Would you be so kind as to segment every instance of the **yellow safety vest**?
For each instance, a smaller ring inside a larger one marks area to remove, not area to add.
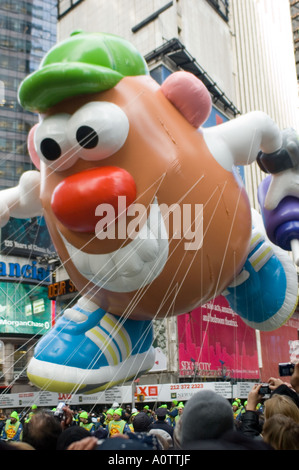
[[[118,434],[122,434],[126,423],[124,420],[117,421],[111,420],[108,425],[109,435],[110,436]]]
[[[80,426],[89,431],[90,431],[93,426],[93,423],[88,423],[84,424],[83,422],[80,422]]]
[[[16,423],[12,424],[9,419],[6,421],[5,430],[7,438],[8,439],[13,439],[17,433],[18,429],[20,425],[20,423],[18,420]]]

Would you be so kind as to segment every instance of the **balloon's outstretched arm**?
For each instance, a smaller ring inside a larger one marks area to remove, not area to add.
[[[17,186],[0,191],[0,227],[5,226],[11,217],[20,218],[29,218],[42,215],[42,207],[40,199],[40,172],[34,170],[23,173]]]
[[[202,129],[205,140],[211,152],[214,156],[221,155],[219,162],[224,168],[230,171],[234,165],[248,165],[255,162],[260,151],[270,154],[280,150],[283,142],[282,132],[277,125],[266,113],[259,111],[254,111],[222,124],[214,127]]]

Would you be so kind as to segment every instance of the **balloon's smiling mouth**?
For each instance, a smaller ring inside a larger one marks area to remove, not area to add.
[[[164,221],[157,200],[151,206],[149,215],[146,221],[134,239],[127,245],[107,254],[88,254],[76,248],[72,245],[60,234],[63,241],[68,252],[69,257],[81,275],[94,284],[109,291],[122,293],[134,291],[146,286],[155,280],[162,271],[168,258],[169,249],[168,236]]]

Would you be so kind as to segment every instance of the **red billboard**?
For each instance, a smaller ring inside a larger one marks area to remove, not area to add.
[[[271,332],[260,332],[261,344],[262,362],[261,377],[261,381],[267,382],[270,377],[278,377],[278,363],[290,362],[290,342],[298,340],[299,322],[299,315],[298,310],[283,326],[278,329]],[[289,377],[283,377],[283,381],[289,381]]]
[[[257,380],[267,381],[270,376],[278,376],[278,362],[288,362],[290,358],[289,349],[289,341],[298,340],[299,314],[295,313],[291,319],[282,327],[272,332],[261,332],[257,335],[256,331],[245,324],[242,320],[230,307],[227,301],[223,296],[219,296],[205,305],[178,317],[178,333],[180,377],[199,379],[207,377],[211,378]],[[258,359],[258,345],[260,345],[260,356]]]
[[[230,307],[226,299],[220,296],[201,307],[178,317],[178,332],[180,376],[191,377],[205,377],[247,379],[259,379],[259,374],[256,335],[255,330],[248,327]]]

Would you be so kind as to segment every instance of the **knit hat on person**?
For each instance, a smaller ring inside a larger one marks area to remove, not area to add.
[[[151,423],[151,418],[144,412],[139,412],[134,418],[133,423],[134,431],[137,432],[147,432],[149,427]]]
[[[163,420],[163,418],[164,420],[167,414],[167,409],[163,407],[159,407],[156,411],[156,416],[159,417],[157,418]]]
[[[122,416],[122,410],[123,409],[119,408],[113,411],[115,412],[112,414],[118,414],[116,415]]]
[[[72,443],[91,436],[90,432],[84,428],[79,426],[71,426],[63,431],[58,438],[57,443],[57,450],[66,450],[68,446]]]
[[[230,403],[225,398],[210,390],[206,390],[196,393],[185,405],[184,412],[182,416],[181,431],[181,443],[183,448],[187,448],[188,443],[203,439],[217,439],[226,432],[234,428],[234,421],[232,409]]]

